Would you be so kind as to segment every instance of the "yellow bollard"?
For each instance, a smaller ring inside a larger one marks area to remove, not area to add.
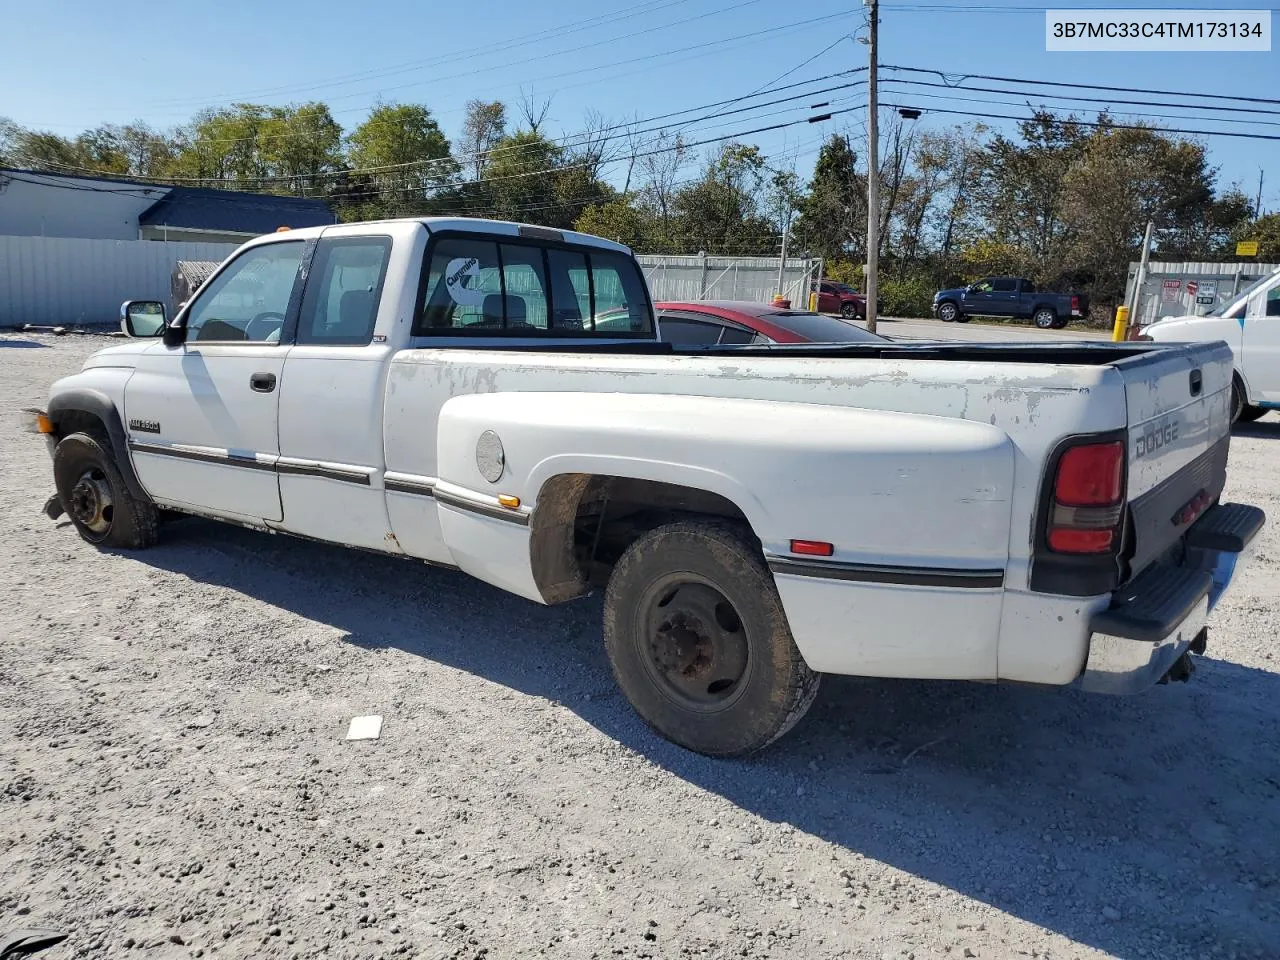
[[[1117,308],[1115,322],[1113,330],[1113,341],[1118,342],[1125,340],[1128,326],[1129,314],[1129,307],[1122,305]]]

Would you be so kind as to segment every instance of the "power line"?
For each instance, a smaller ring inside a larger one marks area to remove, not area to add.
[[[1024,84],[1039,86],[1167,96],[1192,97],[1229,101],[1258,103],[1280,105],[1280,99],[1263,98],[1255,97],[1145,88],[1122,87],[1058,81],[1048,81],[977,74],[960,74],[955,84],[947,83],[954,88],[966,80],[975,79],[997,82]],[[949,77],[958,76],[933,69],[880,64],[882,69],[938,76],[946,84]]]
[[[1135,111],[1108,111],[1103,111],[1107,116],[1128,117],[1218,123],[1231,123],[1235,120],[1216,117],[1193,116]],[[1001,106],[1015,106],[1020,105],[1006,100],[977,97],[966,97],[951,95],[920,93],[914,93],[913,98],[935,99],[947,102],[974,103],[988,103]],[[1255,120],[1248,121],[1252,124],[1270,126],[1280,126],[1280,121]],[[1021,96],[1017,91],[992,91],[1015,97]],[[1073,97],[1054,97],[1051,94],[1050,99],[1078,99]],[[1024,99],[1022,103],[1029,107],[1033,106]],[[955,89],[966,91],[973,89],[968,87]],[[885,83],[899,83],[903,82],[890,80]],[[1065,107],[1054,107],[1053,109],[1070,109]],[[908,91],[896,91],[903,94]],[[1165,128],[1151,127],[1157,130]]]
[[[1065,119],[1052,115],[1053,120],[1060,123],[1071,123],[1080,126],[1096,128],[1137,130],[1159,133],[1175,133],[1202,136],[1224,136],[1236,138],[1275,141],[1280,141],[1280,134],[1262,134],[1228,131],[1216,131],[1158,127],[1147,125],[1129,125],[1111,122],[1093,122],[1071,118]],[[936,108],[931,108],[929,112],[972,117],[986,119],[1002,119],[1020,121],[1035,121],[1035,116],[1014,116],[999,114],[991,114]],[[911,109],[909,104],[883,103],[882,106],[897,109]]]
[[[1280,111],[1258,107],[1243,107],[1223,106],[1212,104],[1190,104],[1162,101],[1135,100],[1122,98],[1105,98],[1091,97],[1069,94],[1046,94],[1050,99],[1067,100],[1110,105],[1114,103],[1130,105],[1166,107],[1189,110],[1193,109],[1212,110],[1223,112],[1253,114],[1280,115]],[[892,78],[881,82],[930,88],[983,92],[1017,96],[1025,96],[1030,95],[1028,91],[1012,90],[967,85],[959,86],[937,82]],[[1268,121],[1254,120],[1250,122],[1265,123]]]

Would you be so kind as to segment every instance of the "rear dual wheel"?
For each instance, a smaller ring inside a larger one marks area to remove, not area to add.
[[[714,521],[683,521],[656,528],[637,539],[624,553],[612,573],[605,598],[604,631],[606,649],[616,681],[640,716],[660,735],[692,751],[715,756],[732,756],[759,750],[785,734],[800,720],[816,696],[820,675],[810,670],[794,644],[775,584],[759,550],[742,527]]]

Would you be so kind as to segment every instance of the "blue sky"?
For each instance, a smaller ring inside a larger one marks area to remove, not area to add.
[[[180,123],[199,107],[243,100],[276,104],[323,98],[349,130],[378,99],[429,105],[451,138],[460,126],[468,98],[518,100],[522,92],[553,97],[547,126],[553,137],[577,132],[590,108],[612,119],[647,118],[865,65],[867,48],[848,37],[865,34],[865,10],[849,0],[560,0],[473,0],[469,3],[312,0],[306,4],[227,0],[217,3],[65,0],[35,4],[3,0],[4,29],[0,36],[0,117],[69,135],[94,124],[142,119],[160,127]],[[968,74],[1280,98],[1280,48],[1268,53],[1046,53],[1043,9],[1021,0],[884,0],[881,13],[882,63]],[[1280,142],[1213,137],[1207,142],[1224,184],[1238,180],[1252,197],[1261,167],[1267,171],[1263,208],[1280,209]],[[865,110],[744,138],[807,177],[822,138],[834,131],[863,136]],[[1024,115],[1028,98],[886,84],[881,99],[920,107]],[[1115,105],[1113,112],[1142,111],[1186,118],[1152,120],[1170,126],[1280,134],[1280,104],[1271,115],[1219,114],[1206,109]],[[805,99],[689,125],[688,139],[703,139],[804,118],[812,114]],[[821,95],[836,110],[859,106],[866,92],[860,87]],[[974,118],[925,112],[923,128],[976,123]],[[1040,97],[1030,99],[1064,112],[1073,106],[1091,113],[1102,105]],[[1080,95],[1176,102],[1177,98],[1078,91]],[[886,77],[937,81],[937,76],[886,73]],[[1230,9],[1247,5],[1204,3],[1201,8]]]

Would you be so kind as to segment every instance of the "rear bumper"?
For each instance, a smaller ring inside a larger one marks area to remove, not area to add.
[[[1260,508],[1239,504],[1225,504],[1212,509],[1187,531],[1184,560],[1179,566],[1156,563],[1113,594],[1110,606],[1092,616],[1088,659],[1078,685],[1092,692],[1122,694],[1139,692],[1159,682],[1189,649],[1203,650],[1208,613],[1216,606],[1231,582],[1242,556],[1250,547],[1266,518]]]

